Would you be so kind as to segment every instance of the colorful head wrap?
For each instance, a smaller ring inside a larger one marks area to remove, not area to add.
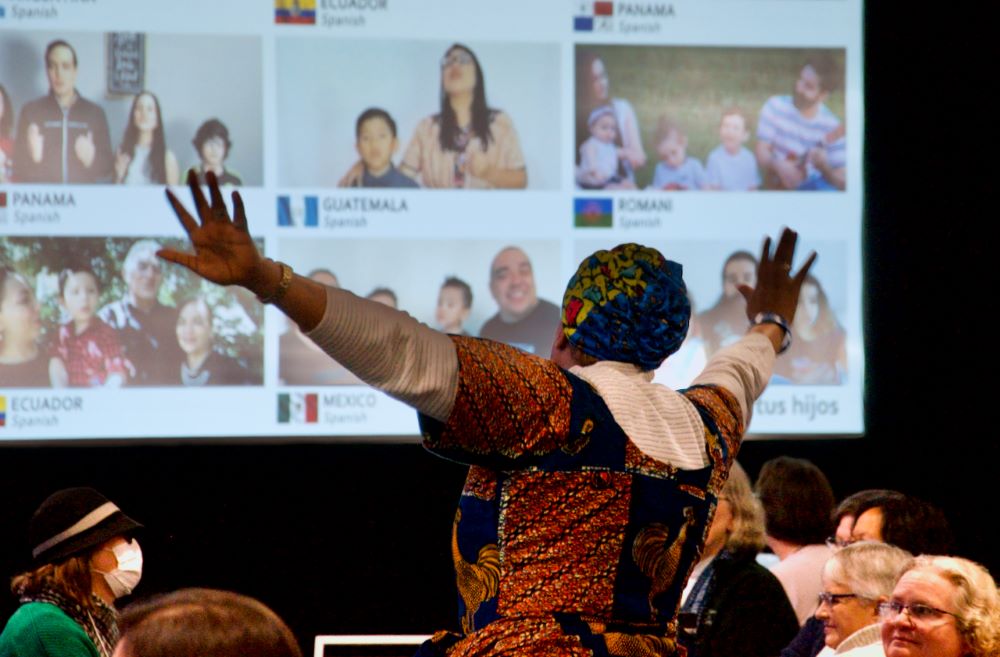
[[[646,370],[654,369],[679,348],[687,333],[691,309],[680,264],[666,259],[657,250],[634,243],[621,244],[610,251],[600,250],[584,259],[569,282],[562,304],[563,332],[573,346],[598,359],[630,362]]]

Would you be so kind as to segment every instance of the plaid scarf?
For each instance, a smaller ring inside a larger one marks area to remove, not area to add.
[[[83,629],[96,647],[101,657],[110,657],[119,638],[117,622],[117,612],[98,597],[92,595],[97,611],[96,613],[87,610],[76,601],[53,589],[46,589],[34,595],[23,595],[20,599],[20,603],[37,602],[49,603],[56,606],[61,610]]]

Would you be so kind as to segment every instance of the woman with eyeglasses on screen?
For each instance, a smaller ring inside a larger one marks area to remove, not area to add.
[[[401,160],[400,169],[406,176],[419,181],[422,187],[439,188],[519,189],[527,186],[527,174],[525,161],[513,122],[508,114],[487,104],[484,74],[478,59],[471,49],[456,42],[446,51],[440,62],[440,111],[425,118],[417,126]],[[364,170],[356,163],[340,182],[341,186],[351,186]]]
[[[823,589],[819,596],[815,617],[824,623],[824,636],[826,647],[818,653],[820,657],[844,656],[857,657],[883,657],[880,633],[878,604],[888,599],[903,567],[912,557],[908,552],[883,543],[859,542],[840,549],[825,564],[822,574]]]
[[[913,560],[906,566],[888,601],[878,606],[883,623],[881,633],[886,657],[995,657],[1000,654],[1000,598],[995,581],[981,565],[963,558],[922,555]]]

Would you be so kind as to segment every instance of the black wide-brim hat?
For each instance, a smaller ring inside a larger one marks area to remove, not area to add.
[[[128,535],[143,526],[126,515],[113,503],[96,490],[86,487],[63,489],[49,496],[36,510],[29,524],[28,538],[32,553],[33,563],[37,566],[56,562],[89,550],[115,537]]]

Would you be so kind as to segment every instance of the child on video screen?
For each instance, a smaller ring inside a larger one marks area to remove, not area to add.
[[[52,350],[49,368],[52,385],[58,387],[120,386],[125,382],[127,364],[116,332],[96,316],[99,303],[100,291],[97,277],[88,266],[75,266],[64,270],[59,274],[59,287],[60,303],[70,320],[60,326]]]
[[[730,108],[723,113],[719,129],[720,143],[709,155],[707,161],[707,182],[710,189],[729,191],[744,191],[755,190],[760,186],[761,181],[755,156],[743,145],[750,139],[745,116],[739,108]]]
[[[653,182],[647,189],[679,191],[686,190],[699,190],[705,188],[706,180],[704,168],[698,159],[687,156],[686,150],[688,142],[687,135],[679,125],[663,115],[659,120],[657,134],[657,150],[662,160],[655,167]]]
[[[578,181],[581,187],[588,189],[601,189],[612,183],[620,183],[628,177],[619,158],[617,142],[618,134],[617,122],[612,105],[602,105],[592,111],[588,119],[590,137],[582,143],[579,150],[580,158],[578,173]]]
[[[419,186],[416,182],[399,171],[392,162],[392,157],[398,149],[398,144],[395,121],[386,111],[379,108],[368,108],[358,118],[356,124],[356,149],[361,159],[364,170],[358,183],[359,187],[388,188],[415,188]]]
[[[435,312],[435,321],[440,331],[450,334],[463,335],[468,335],[463,326],[470,316],[472,301],[472,291],[470,286],[464,281],[456,277],[447,277],[440,289]]]
[[[232,145],[228,129],[219,119],[211,118],[202,123],[197,130],[192,142],[200,160],[199,164],[190,168],[196,173],[201,184],[205,184],[205,173],[212,171],[216,176],[220,187],[231,186],[239,186],[243,184],[240,176],[232,170],[227,169],[225,161],[229,156]]]

